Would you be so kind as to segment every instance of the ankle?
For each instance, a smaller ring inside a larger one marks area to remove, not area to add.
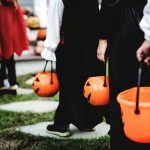
[[[10,86],[8,79],[4,79],[3,83],[4,87],[9,88]]]

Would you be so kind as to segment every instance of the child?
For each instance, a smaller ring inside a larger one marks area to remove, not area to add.
[[[51,0],[49,5],[48,22],[47,33],[47,37],[44,43],[45,48],[42,52],[42,58],[49,60],[56,61],[56,67],[60,85],[60,90],[59,105],[56,111],[54,120],[54,124],[48,125],[47,129],[48,133],[55,134],[59,136],[70,136],[71,132],[70,133],[69,127],[70,123],[74,124],[79,130],[86,131],[93,131],[93,128],[98,124],[103,121],[103,115],[101,106],[95,107],[88,103],[87,99],[84,98],[83,92],[83,88],[86,81],[89,77],[94,76],[104,75],[104,64],[99,62],[96,58],[96,51],[98,44],[98,14],[99,10],[98,1],[96,0]],[[58,47],[60,40],[60,28],[62,22],[64,34],[64,43],[61,39],[61,43]],[[55,55],[55,49],[56,51],[56,58]]]
[[[139,21],[141,20],[143,13],[143,9],[146,3],[146,0],[103,0],[101,9],[100,13],[99,24],[99,30],[100,30],[99,34],[100,36],[99,47],[97,51],[98,59],[104,60],[106,48],[107,48],[107,53],[106,53],[109,58],[110,66],[109,71],[110,69],[110,107],[111,141],[111,150],[117,150],[115,149],[123,150],[121,149],[136,150],[140,149],[146,150],[150,150],[150,145],[139,144],[128,139],[125,135],[123,131],[123,125],[121,117],[121,113],[119,104],[116,99],[118,94],[123,91],[130,88],[137,86],[137,76],[139,64],[136,58],[136,52],[137,48],[141,45],[144,40],[143,34],[139,26]],[[150,85],[150,81],[149,78],[150,74],[149,70],[145,66],[142,73],[142,82],[141,86]]]
[[[4,87],[4,83],[5,82],[1,81],[0,90],[0,94],[5,94],[3,93],[8,92],[15,95],[17,94],[17,91],[16,91],[18,87],[16,77],[16,71],[15,66],[14,53],[18,54],[19,56],[21,55],[23,50],[28,50],[28,41],[26,35],[26,30],[25,23],[23,18],[23,14],[20,6],[17,0],[1,0],[0,3],[0,54],[1,72],[2,72],[0,75],[1,80],[4,80],[6,76],[8,76],[10,86],[6,91],[6,87]],[[9,74],[6,75],[6,72],[7,73]]]

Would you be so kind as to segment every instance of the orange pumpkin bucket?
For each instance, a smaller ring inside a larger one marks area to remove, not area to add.
[[[52,72],[41,72],[39,73],[35,76],[33,81],[32,88],[36,94],[42,97],[49,97],[53,96],[58,92],[59,88],[59,84],[57,76],[57,74]]]
[[[88,102],[92,105],[94,106],[107,105],[109,104],[109,78],[107,74],[108,70],[106,69],[105,72],[106,72],[105,76],[101,76],[89,77],[85,83],[83,93],[85,98],[87,98]],[[105,68],[109,68],[107,67],[108,63],[106,60],[105,64]]]
[[[33,81],[32,88],[36,94],[42,97],[50,97],[55,95],[59,90],[59,84],[57,75],[54,71],[53,73],[52,61],[51,64],[51,72],[45,72],[48,61],[46,61],[46,65],[45,66],[44,71],[36,74]]]
[[[118,103],[119,102],[121,109],[122,116],[122,120],[124,124],[124,131],[126,136],[130,139],[136,142],[141,143],[150,143],[150,87],[140,87],[139,89],[141,74],[141,68],[139,68],[139,74],[138,83],[138,87],[135,87],[124,91],[118,94],[117,99]]]
[[[105,76],[99,76],[95,77],[90,77],[86,82],[84,86],[84,97],[87,98],[88,98],[88,102],[93,105],[95,106],[102,105],[107,105],[109,102],[109,79],[107,75],[106,80],[106,85],[105,87],[104,82]]]

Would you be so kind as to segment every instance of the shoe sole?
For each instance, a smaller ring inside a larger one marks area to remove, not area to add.
[[[0,89],[0,95],[4,95],[7,94],[7,90],[5,89]]]
[[[84,132],[95,132],[97,130],[94,128],[90,129],[79,129],[79,131]]]
[[[13,95],[17,95],[17,91],[15,90],[14,90],[2,89],[4,90],[0,89],[0,95],[4,95],[8,94]]]
[[[62,132],[50,131],[46,130],[47,132],[47,133],[55,135],[62,137],[68,137],[72,134],[70,132],[60,133]]]

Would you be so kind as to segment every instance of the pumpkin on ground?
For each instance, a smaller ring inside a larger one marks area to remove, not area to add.
[[[37,40],[45,40],[46,38],[46,29],[44,28],[40,28],[42,29],[39,29],[37,36]]]
[[[35,29],[40,28],[40,21],[38,17],[34,16],[32,16],[28,17],[28,19],[26,21],[27,27],[29,27],[31,29]]]

